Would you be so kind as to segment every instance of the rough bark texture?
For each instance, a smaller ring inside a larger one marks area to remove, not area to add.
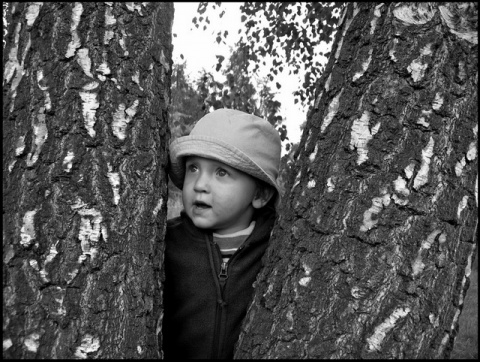
[[[3,126],[3,256],[3,358],[154,358],[160,356],[158,333],[162,310],[160,282],[163,248],[158,241],[163,239],[166,213],[166,174],[171,65],[171,29],[173,18],[173,3],[11,3],[7,41],[4,51]]]
[[[477,83],[477,5],[456,3],[407,3],[387,4],[349,3],[339,22],[339,28],[326,71],[319,83],[314,109],[309,116],[299,149],[294,175],[287,185],[287,192],[282,204],[281,216],[274,229],[271,244],[264,259],[265,265],[257,280],[255,297],[244,322],[244,328],[237,346],[236,358],[436,358],[448,356],[455,339],[477,240]]]

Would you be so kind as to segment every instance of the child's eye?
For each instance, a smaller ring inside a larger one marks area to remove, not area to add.
[[[224,177],[228,175],[228,172],[226,170],[222,169],[218,169],[217,171],[217,175],[221,177]]]
[[[197,166],[193,164],[188,165],[186,166],[187,170],[187,171],[191,172],[195,172],[197,170]]]

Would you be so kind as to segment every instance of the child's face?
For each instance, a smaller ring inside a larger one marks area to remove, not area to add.
[[[223,163],[215,160],[190,155],[186,160],[186,169],[182,195],[183,195],[183,204],[186,212],[196,226],[203,229],[210,229],[219,234],[227,234],[242,230],[248,227],[253,217],[254,209],[263,206],[263,202],[258,201],[257,195],[257,185],[253,177]]]

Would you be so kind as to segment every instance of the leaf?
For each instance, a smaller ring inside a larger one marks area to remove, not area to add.
[[[277,89],[280,89],[281,87],[281,86],[277,81],[276,84]]]
[[[180,54],[180,57],[183,61],[184,57],[183,54]]]

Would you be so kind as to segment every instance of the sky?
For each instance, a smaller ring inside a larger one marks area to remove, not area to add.
[[[196,79],[202,68],[212,73],[216,79],[221,80],[225,79],[221,73],[214,70],[217,63],[216,55],[223,55],[225,58],[224,65],[228,60],[231,52],[230,48],[238,41],[241,35],[237,32],[243,28],[240,20],[241,16],[239,8],[242,3],[222,2],[222,8],[226,10],[222,18],[218,17],[219,12],[209,9],[202,15],[209,17],[210,23],[205,31],[202,24],[198,29],[191,21],[197,14],[198,3],[190,2],[174,2],[175,11],[173,27],[173,63],[182,63],[186,61],[187,72],[191,80]],[[299,104],[294,104],[293,92],[301,86],[302,82],[299,75],[288,75],[288,70],[284,69],[274,80],[283,86],[278,91],[274,85],[270,88],[278,92],[276,98],[281,104],[281,114],[283,118],[283,123],[287,128],[287,134],[289,141],[295,143],[299,142],[301,135],[300,126],[306,119],[306,109],[302,109]],[[226,39],[227,44],[218,44],[215,40],[217,32],[228,30],[228,35]],[[260,76],[266,76],[269,67],[260,68]],[[182,61],[180,55],[185,56]]]

